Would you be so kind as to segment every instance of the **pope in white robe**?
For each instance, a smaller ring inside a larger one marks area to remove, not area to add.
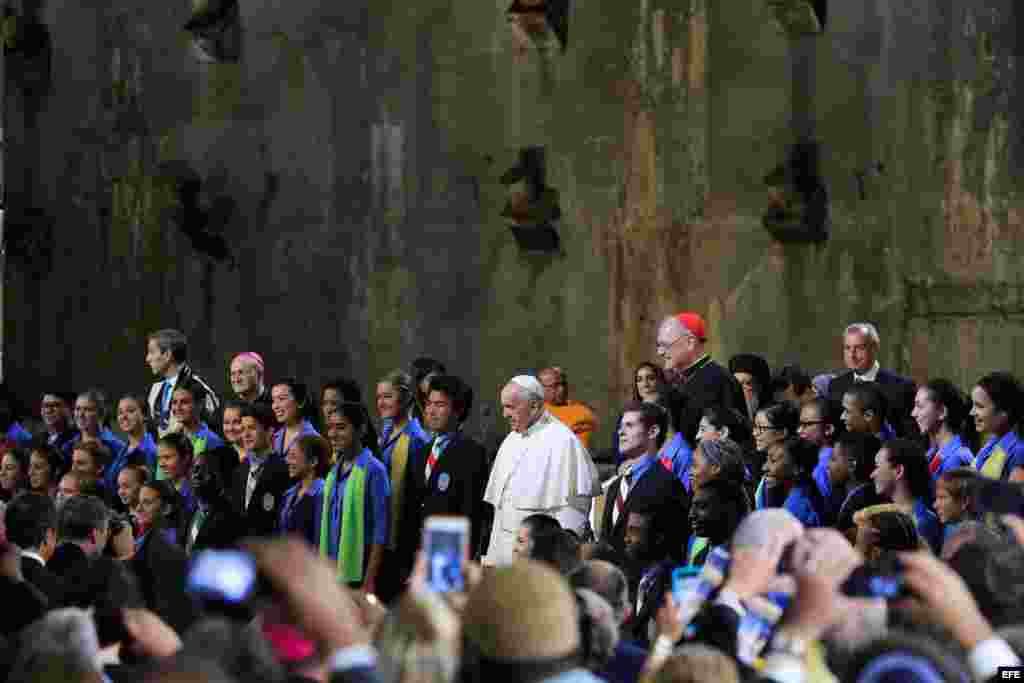
[[[499,449],[483,499],[494,507],[495,512],[488,550],[483,560],[484,564],[498,566],[511,563],[515,558],[514,549],[521,521],[532,514],[543,513],[557,519],[563,528],[571,530],[582,536],[586,529],[592,498],[602,494],[598,471],[587,450],[571,430],[544,409],[543,387],[534,376],[521,375],[511,379],[501,392],[503,412],[512,430]]]

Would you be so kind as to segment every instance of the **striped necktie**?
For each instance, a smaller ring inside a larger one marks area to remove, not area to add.
[[[630,487],[630,481],[632,473],[632,466],[624,472],[620,478],[620,483],[618,489],[613,516],[613,526],[617,524],[621,515],[624,513],[625,502],[628,496]]]
[[[438,435],[434,440],[426,465],[425,472],[425,481],[429,481],[433,469],[448,443],[449,439],[443,435]]]

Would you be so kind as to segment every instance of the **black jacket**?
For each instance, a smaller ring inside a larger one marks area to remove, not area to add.
[[[459,435],[445,450],[432,469],[429,481],[425,480],[426,464],[431,448],[419,449],[411,454],[405,473],[402,520],[398,538],[400,562],[404,572],[410,572],[417,551],[421,544],[421,536],[425,519],[432,515],[452,515],[469,517],[471,524],[470,553],[480,547],[486,513],[483,498],[488,476],[487,463],[483,447],[471,438]]]
[[[730,371],[707,357],[682,373],[681,380],[674,383],[671,388],[680,395],[683,404],[679,418],[677,428],[689,442],[693,443],[704,410],[710,407],[727,408],[734,409],[742,415],[747,415],[746,402],[741,388]]]
[[[186,551],[186,555],[193,555],[206,549],[221,549],[233,547],[245,534],[241,518],[228,500],[224,500],[210,507],[193,540],[192,535],[193,531],[192,524],[199,514],[198,505],[193,513],[185,522],[178,537]]]
[[[888,406],[886,420],[896,431],[899,436],[913,436],[919,432],[911,416],[916,389],[915,383],[911,380],[881,367],[876,376],[875,384],[885,396]],[[841,405],[843,395],[855,382],[853,371],[847,371],[832,379],[829,385],[829,400]]]
[[[66,588],[62,579],[37,560],[23,555],[21,559],[21,566],[23,578],[37,588],[47,598],[50,605],[55,606],[63,604],[64,596]]]
[[[62,606],[86,608],[91,607],[140,607],[144,605],[135,576],[122,562],[103,556],[90,557],[74,543],[64,542],[58,545],[46,568],[64,582],[65,590]]]
[[[159,528],[148,531],[130,564],[137,578],[146,606],[160,617],[179,633],[183,633],[198,618],[198,612],[190,597],[185,593],[186,557],[182,546],[167,540]]]
[[[613,526],[612,520],[622,476],[615,477],[608,488],[603,513],[600,538],[621,553],[624,549],[624,536],[629,513],[639,509],[654,510],[656,526],[670,535],[666,541],[675,560],[680,558],[689,536],[689,498],[681,481],[659,462],[654,461],[640,479],[633,483],[624,504],[624,509]]]
[[[266,536],[273,535],[276,529],[284,494],[291,484],[287,466],[281,456],[271,455],[263,466],[248,508],[245,507],[245,492],[252,462],[248,459],[236,468],[233,475],[231,494],[235,511],[239,517],[244,535],[255,536]]]

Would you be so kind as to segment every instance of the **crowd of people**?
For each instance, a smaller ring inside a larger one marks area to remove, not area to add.
[[[568,372],[557,366],[510,378],[498,396],[510,432],[499,444],[480,444],[465,428],[474,400],[473,388],[435,359],[421,358],[380,378],[368,396],[352,378],[332,378],[316,390],[300,379],[270,377],[260,353],[239,353],[228,368],[232,397],[225,401],[189,363],[187,338],[177,330],[159,330],[146,338],[146,361],[156,380],[145,394],[125,394],[112,404],[100,389],[40,391],[37,426],[9,390],[0,391],[0,496],[4,534],[0,551],[0,583],[9,608],[0,613],[0,666],[9,681],[479,681],[491,676],[529,683],[715,681],[987,681],[1022,663],[1024,630],[1024,387],[1010,372],[987,373],[965,393],[948,379],[934,378],[920,385],[880,366],[881,339],[874,325],[856,322],[841,332],[846,369],[813,374],[795,363],[773,372],[765,358],[745,352],[720,365],[706,352],[707,328],[700,315],[687,311],[660,321],[653,361],[636,367],[632,399],[621,406],[610,446],[598,448],[598,419],[586,403],[569,399]],[[469,520],[464,561],[454,574],[446,555],[444,586],[466,589],[439,593],[423,547],[424,527],[439,516]],[[260,579],[244,598],[227,600],[246,574],[199,559],[247,557]],[[227,590],[215,600],[197,587],[211,573]]]

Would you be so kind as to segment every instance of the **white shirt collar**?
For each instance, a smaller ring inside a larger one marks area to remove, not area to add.
[[[861,374],[854,372],[855,377],[855,381],[865,381],[872,382],[876,381],[877,375],[880,369],[880,363],[876,360],[871,368],[867,371]]]
[[[21,553],[22,557],[27,557],[32,559],[38,562],[45,567],[46,563],[42,556],[38,553],[34,551],[28,550],[22,550]]]

